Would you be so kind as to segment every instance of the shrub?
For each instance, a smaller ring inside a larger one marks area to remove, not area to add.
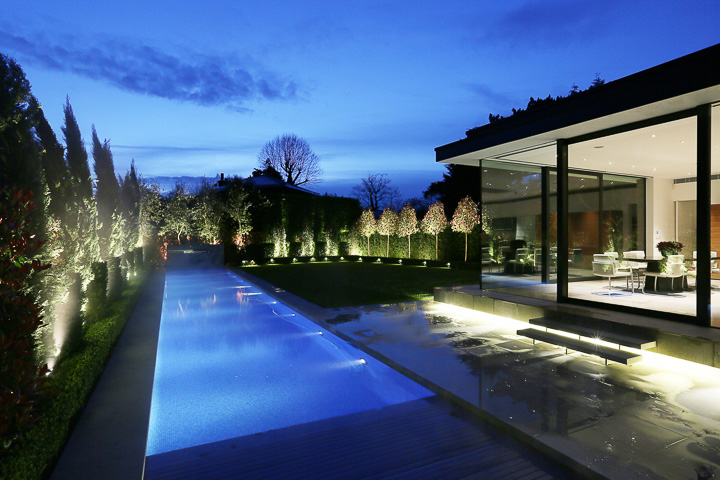
[[[0,392],[0,453],[10,446],[19,436],[26,435],[38,420],[37,403],[45,392],[45,381],[46,365],[38,366],[35,361],[34,334],[42,325],[41,307],[28,285],[32,277],[49,266],[32,259],[44,243],[34,240],[35,233],[30,230],[32,213],[36,205],[31,201],[32,193],[24,194],[21,190],[13,189],[11,193],[2,188],[0,192],[0,256],[0,320]]]
[[[30,431],[6,452],[6,456],[0,458],[0,478],[38,480],[47,476],[47,469],[51,462],[60,452],[70,432],[71,425],[84,406],[94,386],[102,372],[113,347],[120,335],[141,291],[144,276],[141,275],[130,283],[130,287],[123,296],[122,301],[108,306],[105,317],[89,326],[85,329],[83,347],[56,367],[48,383],[55,394],[45,402],[44,415]]]

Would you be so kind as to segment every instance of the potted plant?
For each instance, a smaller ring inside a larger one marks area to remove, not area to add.
[[[680,242],[674,241],[662,241],[657,244],[656,247],[659,251],[663,257],[663,259],[661,262],[661,272],[667,272],[667,263],[669,255],[678,255],[682,249],[684,245]]]

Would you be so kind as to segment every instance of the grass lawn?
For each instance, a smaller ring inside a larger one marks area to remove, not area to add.
[[[433,287],[444,286],[478,284],[479,275],[478,271],[425,267],[353,262],[319,263],[302,263],[243,267],[243,270],[320,306],[326,308],[400,302],[432,299]]]

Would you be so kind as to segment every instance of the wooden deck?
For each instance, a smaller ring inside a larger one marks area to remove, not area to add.
[[[370,411],[305,424],[148,457],[144,478],[150,480],[238,478],[249,479],[293,478],[399,478],[426,479],[432,478],[533,479],[578,478],[573,474],[520,443],[474,420],[461,418],[463,414],[436,397],[432,397]]]

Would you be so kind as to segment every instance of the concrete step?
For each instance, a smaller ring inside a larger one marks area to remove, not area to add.
[[[636,363],[642,360],[643,356],[626,351],[615,349],[552,333],[533,328],[517,330],[517,334],[541,341],[554,344],[585,353],[598,356],[607,360],[628,365]]]
[[[589,326],[571,323],[562,320],[551,318],[543,317],[530,319],[529,322],[531,324],[575,334],[589,338],[596,338],[601,339],[610,343],[616,343],[623,346],[639,349],[648,349],[657,347],[654,339],[637,335],[632,335],[604,330],[598,326]]]

